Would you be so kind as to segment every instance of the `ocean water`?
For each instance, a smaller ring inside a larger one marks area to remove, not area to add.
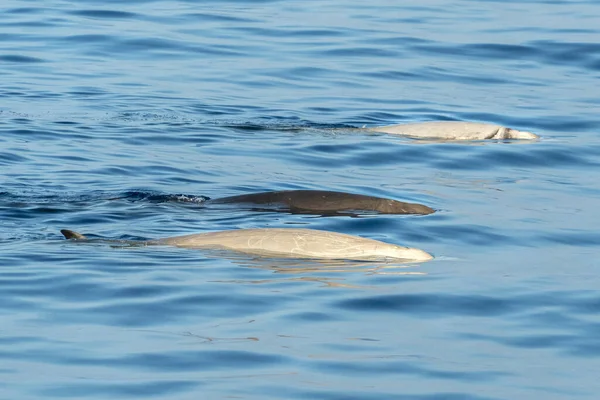
[[[600,8],[596,1],[489,0],[359,1],[225,0],[221,1],[3,0],[0,9],[0,399],[8,399],[464,399],[597,399],[600,394]],[[421,264],[331,263],[270,259],[161,247],[127,248],[65,241],[59,232],[63,227],[106,238],[152,238],[206,231],[258,227],[299,227],[332,230],[420,248],[436,255],[433,261]],[[439,211],[427,216],[326,217],[203,207],[200,199],[283,189],[339,190],[424,203]],[[343,129],[428,120],[463,120],[491,122],[538,133],[543,139],[533,142],[434,143]]]

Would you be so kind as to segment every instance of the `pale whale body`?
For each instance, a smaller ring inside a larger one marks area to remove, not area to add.
[[[144,241],[107,240],[109,242],[136,245],[166,245],[194,249],[221,249],[228,250],[266,257],[287,258],[337,259],[367,261],[387,260],[388,259],[414,262],[432,260],[432,256],[424,251],[419,249],[400,246],[379,241],[335,232],[307,229],[281,228],[263,228],[261,229],[244,229],[203,233]],[[68,230],[60,230],[66,239],[88,240],[84,235]]]
[[[393,134],[414,138],[445,140],[471,140],[526,139],[531,140],[540,138],[539,136],[529,132],[514,129],[492,124],[472,122],[454,121],[434,121],[430,122],[425,122],[402,124],[368,128],[364,130]]]
[[[330,215],[341,215],[357,213],[363,211],[385,214],[414,214],[427,215],[436,211],[428,206],[414,203],[408,203],[390,199],[342,192],[313,190],[289,190],[287,191],[280,191],[264,192],[220,198],[209,200],[206,204],[252,204],[259,205],[263,208],[276,211],[287,211],[293,213]]]

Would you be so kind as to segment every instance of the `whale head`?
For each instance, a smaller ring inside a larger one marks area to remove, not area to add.
[[[428,261],[433,259],[434,257],[428,253],[420,249],[405,247],[391,244],[387,245],[383,246],[379,246],[375,249],[373,255],[377,258],[401,259],[414,262],[423,262]]]
[[[500,127],[496,133],[490,139],[523,139],[528,140],[539,139],[539,136],[530,132],[525,131],[521,131],[511,128],[504,127]]]
[[[406,203],[390,199],[385,199],[378,204],[378,211],[383,213],[392,214],[415,214],[426,215],[431,214],[435,212],[435,210],[425,205],[420,204],[416,203]]]

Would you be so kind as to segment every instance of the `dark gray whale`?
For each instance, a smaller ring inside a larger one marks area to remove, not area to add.
[[[391,199],[342,192],[313,190],[289,190],[287,191],[280,191],[264,192],[220,198],[209,200],[205,204],[244,204],[259,205],[258,209],[288,212],[302,214],[337,215],[353,215],[361,212],[374,212],[384,214],[414,214],[427,215],[435,212],[433,208],[420,204],[403,202]]]

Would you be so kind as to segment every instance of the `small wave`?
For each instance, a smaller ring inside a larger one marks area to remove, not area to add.
[[[202,195],[182,194],[170,194],[151,191],[143,191],[134,190],[115,193],[100,191],[93,191],[83,194],[72,193],[68,194],[62,193],[38,193],[31,191],[16,194],[8,192],[0,192],[0,201],[4,202],[1,206],[5,206],[18,205],[22,207],[44,204],[87,203],[98,201],[126,200],[133,202],[144,201],[154,203],[179,202],[182,203],[193,203],[198,204],[203,203],[211,198]]]

